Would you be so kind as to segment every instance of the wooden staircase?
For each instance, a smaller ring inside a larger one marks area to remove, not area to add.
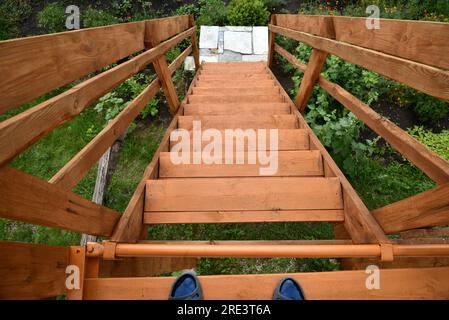
[[[244,150],[238,150],[244,157],[245,163],[218,164],[173,164],[170,157],[170,152],[162,152],[159,157],[159,180],[147,180],[144,223],[149,224],[196,223],[223,223],[328,221],[333,222],[344,221],[342,194],[339,177],[324,177],[323,161],[320,151],[310,149],[309,136],[305,129],[300,129],[298,119],[280,92],[281,88],[274,82],[263,63],[206,63],[201,71],[191,93],[186,98],[183,115],[178,117],[178,128],[191,131],[194,120],[201,121],[201,130],[216,129],[222,132],[227,129],[278,129],[279,144],[278,148],[278,170],[273,176],[261,176],[259,170],[262,166],[255,155],[261,148],[244,143]],[[257,161],[253,164],[247,164],[252,152]],[[223,138],[221,150],[225,149]]]

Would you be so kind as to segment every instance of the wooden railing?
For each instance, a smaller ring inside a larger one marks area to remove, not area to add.
[[[423,145],[392,122],[377,113],[342,87],[328,80],[320,74],[328,55],[332,54],[352,63],[375,72],[445,101],[449,101],[449,23],[439,23],[380,19],[380,29],[366,29],[366,18],[323,16],[284,15],[273,15],[269,26],[270,34],[269,64],[272,64],[274,51],[279,54],[304,74],[294,103],[300,112],[304,113],[314,86],[318,85],[344,106],[440,186],[437,188],[373,211],[373,215],[386,233],[395,233],[409,229],[449,224],[449,163]],[[313,49],[307,65],[303,64],[294,56],[274,42],[277,34],[310,45]]]
[[[116,66],[89,78],[64,92],[0,123],[0,217],[24,221],[35,224],[102,236],[112,236],[120,218],[125,220],[138,204],[135,199],[144,196],[137,191],[123,215],[78,196],[71,191],[96,163],[104,153],[124,132],[145,106],[162,87],[171,111],[174,115],[180,106],[171,76],[192,51],[198,68],[199,62],[195,23],[192,16],[180,16],[168,18],[151,20],[0,42],[0,69],[2,75],[0,79],[0,113],[11,110],[48,92],[95,72],[115,62],[121,61]],[[47,182],[10,167],[8,162],[53,130],[72,119],[105,94],[152,63],[158,77],[153,81],[92,140]],[[191,44],[168,66],[164,54],[185,39],[191,37]]]

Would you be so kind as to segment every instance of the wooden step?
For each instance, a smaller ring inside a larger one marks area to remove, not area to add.
[[[306,150],[310,149],[309,141],[309,137],[307,132],[303,129],[278,129],[278,150],[281,151]],[[267,139],[265,143],[261,146],[257,143],[254,145],[249,145],[245,139],[243,146],[238,148],[238,150],[243,151],[253,151],[271,149],[269,139],[269,135],[267,135]],[[237,144],[236,138],[226,136],[224,130],[220,130],[221,132],[221,136],[224,137],[224,143],[232,143],[235,147]],[[190,131],[190,147],[193,148],[193,140],[192,131]],[[208,141],[202,141],[202,149],[211,142]],[[175,144],[179,141],[170,141],[170,150]]]
[[[273,94],[255,95],[251,94],[245,95],[228,95],[224,94],[204,95],[197,95],[189,95],[187,99],[188,103],[212,103],[216,104],[223,103],[267,103],[284,102],[283,97],[279,94]]]
[[[190,164],[174,164],[170,157],[174,155],[169,152],[161,152],[159,162],[159,178],[207,177],[254,177],[261,176],[260,167],[267,167],[267,165],[261,165],[258,159],[258,152],[240,153],[234,155],[233,164],[225,164],[223,149],[221,160],[222,164],[193,164],[193,152],[191,155]],[[293,177],[304,176],[323,176],[323,166],[321,154],[318,150],[312,151],[282,151],[277,153],[277,170],[271,175],[276,176],[289,176]],[[240,156],[243,160],[241,164],[236,164],[236,161]],[[250,157],[254,164],[249,164]]]
[[[217,74],[211,75],[201,75],[201,73],[198,77],[199,81],[232,81],[255,81],[268,80],[272,80],[272,79],[269,75],[265,74],[261,74],[241,73],[243,74],[235,75],[227,75],[225,74],[221,75]]]
[[[253,116],[260,115],[286,114],[290,114],[290,106],[285,103],[258,103],[222,104],[208,104],[186,104],[184,110],[184,115],[235,115],[236,113],[244,115],[249,115]]]
[[[196,87],[192,89],[192,94],[197,95],[278,95],[280,91],[278,87],[255,87],[250,88],[229,87],[227,88],[218,88],[204,87],[200,88]]]
[[[222,129],[269,129],[273,128],[282,129],[294,129],[298,127],[297,119],[295,115],[266,115],[247,117],[243,117],[239,115],[232,115],[230,116],[224,115],[218,116],[178,116],[178,128],[182,129],[191,130],[193,129],[193,120],[200,121],[202,130],[210,128],[221,130]]]
[[[259,177],[257,178],[209,178],[148,180],[146,186],[146,192],[145,211],[151,212],[202,211],[265,211],[298,210],[338,210],[343,209],[343,204],[339,178],[281,177]]]
[[[195,83],[195,88],[212,87],[222,88],[233,87],[247,88],[258,87],[264,87],[269,88],[275,86],[274,80],[234,80],[214,80],[202,81],[200,80]]]
[[[153,212],[144,212],[144,224],[148,225],[153,224],[212,224],[235,223],[264,223],[287,222],[344,222],[344,210],[322,209],[320,210],[287,210],[279,211],[275,210],[251,211],[213,211],[181,212],[169,212],[165,211]]]
[[[365,284],[368,276],[365,270],[298,273],[276,274],[224,275],[198,276],[206,300],[270,300],[274,290],[279,281],[287,276],[294,278],[300,285],[307,300],[315,300],[319,299],[328,300],[332,299],[337,300],[345,299],[352,300],[391,299],[449,299],[449,267],[430,268],[380,269],[381,284],[379,289],[369,291]],[[109,300],[120,299],[139,300],[166,300],[176,277],[139,277],[137,278],[89,278],[85,280],[83,289],[84,299],[90,300],[94,299]]]

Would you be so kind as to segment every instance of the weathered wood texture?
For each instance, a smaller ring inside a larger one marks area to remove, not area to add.
[[[367,105],[362,102],[338,85],[327,80],[323,77],[319,78],[319,85],[338,101],[353,113],[370,128],[381,136],[397,150],[419,168],[434,181],[440,184],[449,182],[449,163],[412,137],[406,132],[392,122],[378,114]]]
[[[117,116],[97,135],[59,171],[52,178],[50,182],[58,186],[67,190],[74,188],[101,156],[125,131],[131,123],[139,114],[148,102],[156,95],[160,88],[159,82],[155,80],[149,85]]]
[[[68,247],[52,246],[34,244],[11,242],[0,242],[0,299],[43,299],[53,297],[64,294],[66,291],[65,283],[66,277],[65,270],[68,263]]]
[[[449,33],[449,24],[445,23],[436,22],[388,19],[379,19],[380,29],[369,29],[366,27],[367,19],[358,17],[315,16],[299,15],[275,15],[276,23],[271,22],[271,24],[321,36],[327,37],[323,31],[326,27],[332,30],[334,36],[329,38],[374,50],[448,70],[449,68],[449,57],[444,53],[449,51],[449,44],[446,37]],[[331,20],[331,27],[327,24],[323,23],[323,19]]]
[[[442,225],[440,226],[449,225],[449,183],[425,192],[372,211],[373,215],[386,233],[394,233],[411,229]]]
[[[381,285],[379,290],[368,290],[365,285],[367,277],[365,270],[304,273],[296,274],[288,274],[300,283],[305,295],[306,299],[400,299],[449,299],[449,268],[436,268],[380,270]],[[271,299],[273,291],[277,284],[287,274],[260,274],[258,275],[230,275],[204,276],[200,277],[205,299]],[[160,277],[156,278],[87,279],[85,283],[85,299],[167,299],[174,277]]]
[[[312,129],[311,129],[290,99],[288,95],[269,68],[266,68],[272,80],[276,82],[281,89],[281,93],[284,97],[286,101],[290,103],[291,109],[296,116],[298,120],[300,128],[304,129],[309,134],[310,140],[310,148],[313,150],[319,150],[323,158],[323,163],[326,177],[339,177],[344,199],[345,220],[344,225],[354,243],[390,243],[389,239],[386,237],[378,223],[372,216],[365,205],[327,151],[316,136]]]
[[[394,56],[370,49],[359,47],[343,42],[317,36],[311,34],[282,27],[270,25],[270,30],[282,35],[307,44],[315,48],[337,56],[347,61],[367,69],[371,70],[423,92],[443,100],[449,101],[449,72],[417,62]]]
[[[40,36],[4,41],[0,42],[0,69],[2,73],[0,80],[0,114],[42,95],[56,88],[60,87],[134,53],[144,49],[144,32],[145,26],[144,22],[130,23]]]
[[[10,160],[57,127],[65,123],[80,113],[89,105],[131,76],[137,73],[158,57],[187,37],[194,33],[194,27],[151,49],[117,66],[83,82],[78,85],[55,97],[39,104],[11,118],[0,123],[0,165]]]
[[[95,235],[110,236],[120,216],[117,212],[89,201],[80,196],[32,176],[15,169],[6,166],[0,169],[0,188],[2,191],[0,194],[0,216],[5,218],[22,221],[34,224],[65,229]]]
[[[101,260],[100,263],[99,275],[101,278],[114,277],[145,277],[158,275],[171,272],[179,271],[185,269],[192,269],[196,267],[198,260],[197,258],[183,257],[179,258],[175,257],[151,257],[147,258],[128,258],[120,260]]]

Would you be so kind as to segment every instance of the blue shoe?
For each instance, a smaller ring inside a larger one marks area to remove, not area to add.
[[[281,280],[275,289],[273,295],[273,300],[305,300],[305,297],[301,288],[299,285],[293,278],[288,277],[281,279]]]
[[[184,271],[181,275],[177,277],[173,285],[169,296],[169,300],[203,300],[203,296],[201,286],[199,282],[198,278],[194,272],[190,271]]]

